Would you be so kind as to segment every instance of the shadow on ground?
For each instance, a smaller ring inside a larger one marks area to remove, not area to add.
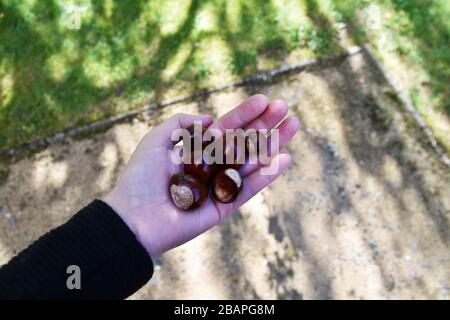
[[[158,261],[154,277],[151,282],[135,294],[133,298],[188,298],[197,299],[220,298],[338,299],[347,298],[449,298],[450,282],[449,226],[450,208],[450,172],[441,163],[414,122],[387,93],[386,87],[364,54],[357,54],[336,65],[320,70],[311,70],[284,78],[270,85],[247,87],[213,94],[188,103],[177,104],[114,127],[105,133],[87,139],[54,145],[44,151],[10,166],[6,177],[0,186],[0,261],[4,262],[42,233],[66,220],[78,209],[96,197],[101,197],[110,189],[140,138],[156,124],[177,112],[206,112],[218,116],[234,106],[247,96],[257,92],[288,101],[291,113],[299,117],[303,125],[301,133],[293,140],[288,149],[294,155],[294,163],[284,176],[245,205],[221,225],[181,247],[171,251]]]

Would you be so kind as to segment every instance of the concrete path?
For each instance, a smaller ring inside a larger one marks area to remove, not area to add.
[[[243,298],[320,299],[430,298],[450,299],[450,173],[426,143],[425,137],[408,114],[402,110],[395,98],[363,54],[358,54],[337,65],[320,70],[312,70],[287,77],[269,86],[245,88],[216,93],[189,103],[177,104],[127,123],[117,125],[106,132],[87,139],[56,144],[41,152],[2,169],[6,173],[0,183],[0,263],[4,263],[33,240],[51,228],[66,221],[73,213],[96,197],[101,197],[110,189],[140,138],[156,124],[177,112],[209,112],[217,116],[224,113],[251,94],[259,92],[288,101],[291,114],[296,114],[302,122],[302,131],[289,146],[295,160],[287,174],[244,206],[223,224],[183,246],[169,252],[156,262],[154,278],[132,298],[204,299]]]

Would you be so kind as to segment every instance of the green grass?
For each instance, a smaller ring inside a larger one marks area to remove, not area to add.
[[[158,101],[170,95],[192,91],[202,87],[231,81],[259,70],[277,66],[291,53],[296,52],[299,58],[334,53],[341,49],[338,37],[338,23],[346,23],[351,26],[350,35],[356,44],[373,41],[373,37],[356,17],[373,2],[358,0],[341,1],[315,0],[219,0],[203,1],[173,0],[141,1],[135,0],[98,1],[0,0],[0,151],[78,125],[129,109],[136,108],[149,101]],[[448,83],[450,82],[449,23],[447,18],[450,13],[448,1],[392,0],[375,2],[385,11],[392,13],[385,23],[395,36],[392,40],[399,55],[410,62],[421,66],[428,79],[426,85],[430,87],[434,105],[450,112]],[[77,30],[68,29],[66,22],[65,7],[70,4],[85,6],[86,10],[81,16],[81,28]]]
[[[388,33],[391,43],[390,49],[404,58],[406,62],[423,69],[424,73],[421,78],[425,79],[419,85],[430,88],[434,104],[439,108],[445,110],[450,114],[450,91],[449,87],[450,77],[450,18],[450,2],[446,0],[387,0],[374,2],[357,0],[337,1],[335,7],[343,20],[352,22],[354,29],[353,35],[356,43],[371,42],[378,36],[377,32],[367,33],[367,21],[358,22],[354,17],[375,3],[378,5],[373,8],[380,8],[382,19],[380,26],[376,31]],[[379,51],[387,50],[380,46]]]

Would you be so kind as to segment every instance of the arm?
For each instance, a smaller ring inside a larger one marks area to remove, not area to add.
[[[141,287],[152,275],[151,257],[156,258],[166,251],[190,240],[216,225],[274,180],[286,170],[291,160],[290,155],[284,152],[272,155],[272,161],[278,161],[278,170],[270,176],[261,175],[261,167],[257,165],[246,165],[240,170],[244,180],[244,188],[239,196],[233,203],[223,204],[210,199],[200,208],[188,213],[181,211],[172,203],[168,191],[168,181],[173,174],[182,170],[170,161],[169,151],[174,147],[170,137],[175,129],[188,127],[196,121],[220,130],[241,128],[272,129],[279,123],[280,150],[286,145],[299,129],[297,118],[289,117],[281,121],[287,113],[287,104],[281,101],[269,101],[263,95],[255,95],[213,123],[212,117],[177,114],[157,127],[144,137],[132,156],[114,189],[101,201],[95,201],[75,215],[69,222],[45,235],[0,270],[0,297],[13,298],[125,298]],[[66,267],[78,263],[81,271],[81,290],[68,290],[66,284],[67,276]]]
[[[67,222],[61,226],[47,233],[0,269],[0,299],[123,299],[135,292],[149,280],[153,271],[152,261],[145,250],[136,239],[128,227],[119,217],[109,205],[100,200],[96,200],[77,213]],[[69,290],[67,284],[70,274],[66,272],[71,265],[79,268],[81,290]]]

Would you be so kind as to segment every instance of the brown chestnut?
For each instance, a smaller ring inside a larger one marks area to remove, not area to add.
[[[230,203],[234,201],[242,190],[243,183],[242,178],[240,174],[236,169],[231,168],[227,168],[218,172],[213,181],[212,188],[212,192],[216,200],[222,203]]]
[[[226,148],[225,151],[224,160],[224,164],[226,168],[232,168],[237,170],[241,168],[244,165],[245,161],[245,149],[242,148],[236,144],[232,152],[230,148]],[[233,151],[233,162],[230,163],[227,159],[232,157],[231,154]]]
[[[195,128],[196,124],[194,124],[185,129],[189,131],[191,142],[191,151],[195,150],[194,149],[195,144],[194,143],[195,140],[198,139],[201,141],[202,141],[202,150],[207,144],[211,143],[209,141],[205,141],[203,137],[207,128],[203,126],[201,128],[201,134],[200,134],[195,131],[196,127]]]
[[[232,168],[237,170],[241,168],[245,163],[246,149],[246,141],[245,137],[233,137],[233,141],[229,141],[225,136],[224,141],[224,159],[223,157],[224,163],[224,168]],[[239,142],[241,138],[243,143]]]
[[[207,164],[202,152],[201,157],[202,155],[201,163],[196,163],[195,154],[194,152],[191,152],[190,159],[190,163],[185,163],[184,166],[184,172],[188,174],[191,174],[199,178],[205,183],[207,184],[212,178],[216,170],[216,166],[214,163],[210,164]]]
[[[259,140],[258,136],[247,136],[245,142],[245,146],[247,154],[248,157],[255,156],[259,155],[258,154],[259,142],[260,138]]]
[[[179,173],[172,176],[169,185],[169,191],[172,199],[174,203],[179,209],[184,210],[188,210],[196,208],[201,206],[205,202],[207,198],[208,192],[206,185],[202,183],[200,179],[192,175],[183,173]]]

